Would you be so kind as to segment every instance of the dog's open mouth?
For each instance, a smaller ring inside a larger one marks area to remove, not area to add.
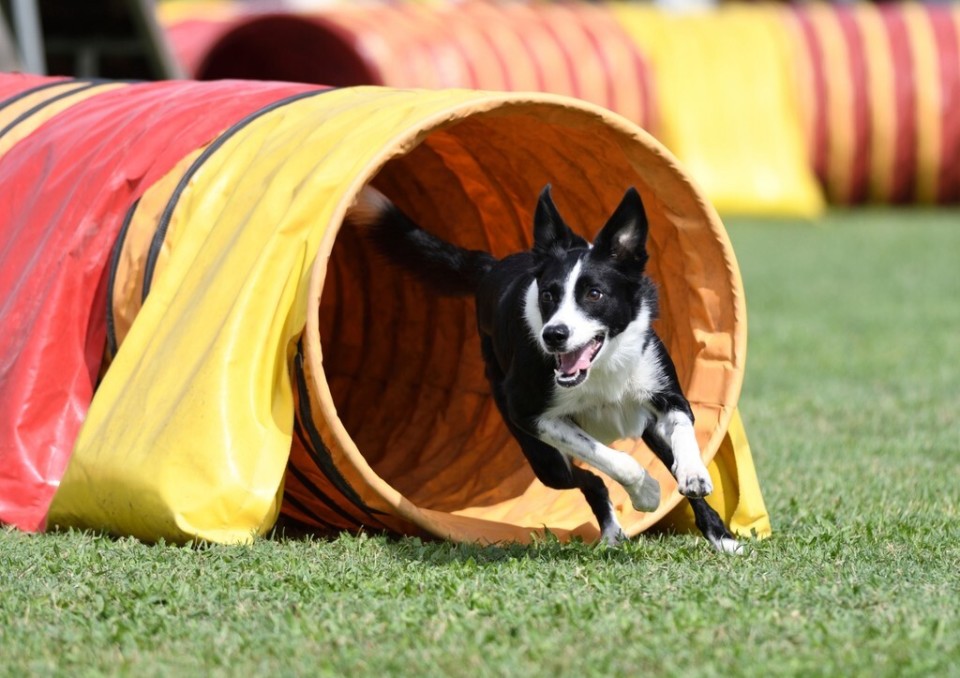
[[[582,383],[586,378],[592,365],[604,343],[604,335],[598,335],[578,349],[564,353],[555,354],[557,366],[555,370],[557,384],[563,387],[573,387]]]

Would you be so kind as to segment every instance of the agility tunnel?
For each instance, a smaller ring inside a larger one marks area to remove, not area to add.
[[[245,97],[237,97],[237,87],[231,84],[162,83],[136,86],[112,82],[93,82],[3,74],[0,78],[0,91],[7,95],[0,105],[0,247],[0,357],[0,520],[27,529],[40,529],[91,400],[103,359],[105,331],[106,263],[127,209],[146,188],[171,171],[185,156],[208,143],[239,117],[304,87],[285,84],[245,84]]]
[[[485,383],[470,300],[440,298],[376,259],[361,236],[342,223],[359,189],[371,182],[432,231],[466,246],[487,248],[500,255],[529,246],[536,194],[549,181],[561,210],[588,236],[598,228],[629,184],[639,188],[650,213],[652,269],[661,290],[663,314],[658,324],[696,413],[696,430],[717,489],[709,500],[737,533],[766,535],[770,525],[737,408],[746,351],[745,301],[736,260],[718,216],[660,144],[627,120],[587,103],[551,95],[452,90],[418,91],[371,87],[333,89],[265,82],[34,83],[19,77],[18,87],[37,92],[77,85],[94,89],[31,129],[22,113],[0,162],[3,325],[0,382],[3,481],[0,520],[31,530],[47,525],[101,529],[146,540],[240,542],[270,531],[280,512],[318,530],[366,529],[487,543],[528,540],[548,530],[562,538],[599,536],[592,514],[579,493],[551,491],[536,481],[498,415]],[[657,524],[692,530],[692,520],[665,468],[636,440],[617,445],[642,461],[661,482],[664,501],[652,514],[636,513],[618,485],[610,487],[621,521],[630,536]]]
[[[215,30],[199,30],[200,22],[211,20],[177,13],[165,20],[172,48],[196,79],[245,78],[320,83],[345,86],[365,84],[425,88],[464,88],[509,91],[539,91],[576,97],[616,111],[656,135],[657,126],[654,86],[644,53],[606,7],[582,3],[541,4],[469,2],[452,4],[399,2],[390,4],[338,5],[318,11],[251,12],[234,18],[228,28],[218,24]]]
[[[471,2],[426,5],[405,3],[334,7],[312,12],[253,13],[237,18],[213,39],[196,37],[182,30],[184,17],[166,22],[174,52],[182,55],[186,67],[199,79],[233,77],[428,88],[461,87],[514,91],[543,91],[577,97],[609,108],[632,120],[661,140],[682,162],[720,213],[815,216],[823,211],[823,197],[807,160],[792,85],[792,69],[783,39],[784,28],[770,12],[727,10],[689,17],[633,4],[568,2],[557,3]]]
[[[708,11],[677,14],[638,2],[493,3],[471,1],[452,4],[376,3],[304,13],[293,10],[236,17],[215,36],[196,37],[179,28],[186,14],[167,20],[173,48],[198,78],[237,77],[405,87],[479,87],[487,89],[548,91],[583,98],[617,111],[650,131],[677,156],[721,213],[815,216],[823,209],[823,192],[831,203],[956,203],[960,198],[960,9],[957,3],[723,5]]]
[[[815,218],[824,210],[823,194],[807,159],[800,113],[797,107],[792,60],[780,8],[731,5],[707,12],[672,12],[647,4],[622,3],[610,5],[617,20],[647,54],[656,80],[659,128],[657,136],[682,162],[720,213]]]
[[[822,3],[794,6],[783,12],[796,71],[798,98],[810,160],[831,202],[842,204],[875,203],[955,203],[960,200],[960,6],[956,2],[831,5]]]

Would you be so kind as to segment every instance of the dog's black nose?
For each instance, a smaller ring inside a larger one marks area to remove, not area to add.
[[[560,324],[555,325],[550,325],[544,328],[542,334],[545,343],[548,348],[552,350],[560,350],[564,348],[570,335],[570,330],[566,325]]]

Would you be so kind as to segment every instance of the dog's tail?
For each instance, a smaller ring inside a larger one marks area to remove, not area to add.
[[[459,296],[473,294],[477,291],[481,279],[498,260],[488,252],[464,249],[443,240],[422,229],[384,195],[368,185],[361,192],[347,216],[347,221],[361,228],[372,241],[379,253],[392,263],[404,269],[439,294],[446,296]]]

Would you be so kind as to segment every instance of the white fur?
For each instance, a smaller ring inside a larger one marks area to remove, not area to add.
[[[664,440],[669,442],[674,454],[674,464],[671,470],[677,480],[679,492],[686,496],[706,496],[713,491],[712,481],[701,457],[692,422],[685,413],[675,411],[667,413],[658,420],[655,426],[656,433]]]
[[[608,546],[616,546],[627,537],[626,536],[616,516],[616,512],[612,503],[608,501],[608,506],[610,519],[608,523],[602,530],[601,537],[601,541]]]
[[[539,306],[539,287],[537,281],[534,279],[526,291],[524,301],[524,318],[533,338],[539,343],[545,352],[547,352],[542,340],[543,321]]]
[[[348,212],[349,218],[352,222],[361,226],[368,226],[376,222],[392,205],[391,201],[383,194],[371,186],[365,186],[360,192]]]
[[[586,345],[599,334],[603,333],[605,328],[602,324],[586,314],[577,302],[575,292],[575,287],[582,268],[582,258],[570,270],[564,283],[564,288],[558,308],[545,324],[543,329],[555,325],[565,325],[570,331],[570,335],[562,352],[577,350]],[[549,352],[543,340],[541,329],[540,342],[545,352]]]
[[[587,434],[577,425],[565,418],[541,417],[537,424],[539,438],[551,446],[584,462],[606,474],[624,487],[630,497],[634,508],[640,511],[653,511],[659,504],[660,496],[659,483],[632,457],[604,445]]]
[[[725,537],[718,539],[710,539],[711,544],[720,552],[738,555],[743,555],[743,546],[737,540]]]
[[[650,311],[645,307],[640,309],[636,319],[619,335],[607,339],[600,351],[586,380],[579,387],[554,389],[552,401],[544,416],[561,417],[572,416],[583,429],[599,440],[608,444],[618,439],[639,437],[657,414],[648,405],[651,395],[662,387],[662,372],[652,345],[643,346],[650,327]]]

